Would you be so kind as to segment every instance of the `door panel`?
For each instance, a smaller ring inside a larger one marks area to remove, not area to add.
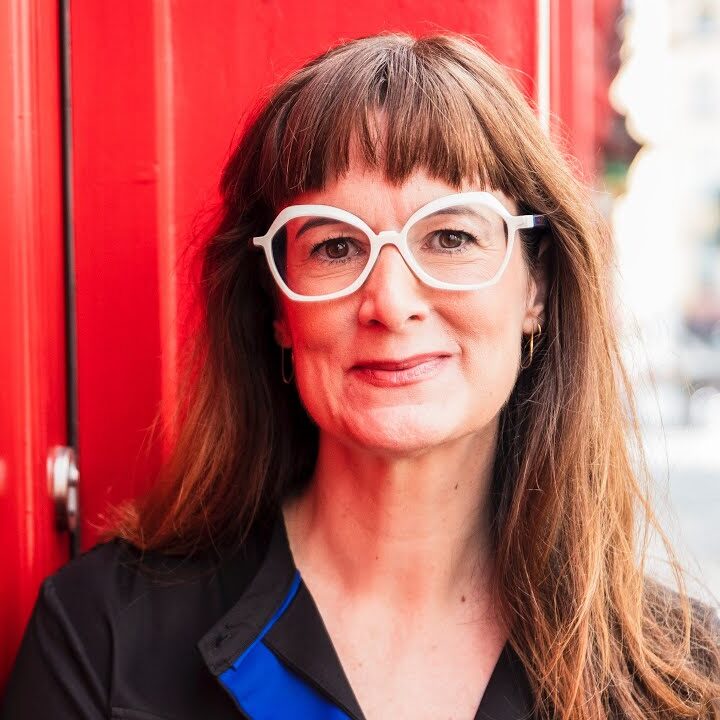
[[[48,485],[47,458],[51,447],[66,444],[66,390],[62,197],[60,71],[58,61],[58,26],[57,3],[53,0],[10,0],[0,5],[0,193],[0,325],[2,329],[2,350],[0,354],[0,557],[3,577],[0,610],[0,686],[5,678],[42,578],[68,559],[68,537],[55,531],[54,508]]]

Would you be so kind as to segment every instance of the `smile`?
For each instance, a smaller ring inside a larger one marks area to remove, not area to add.
[[[370,361],[359,363],[351,368],[351,373],[360,380],[379,387],[397,387],[420,382],[434,378],[447,366],[450,356],[433,354],[418,356],[398,361],[386,360]]]

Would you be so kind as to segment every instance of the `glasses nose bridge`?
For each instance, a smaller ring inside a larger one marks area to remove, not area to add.
[[[376,249],[375,260],[378,260],[383,249],[387,246],[393,246],[405,262],[406,265],[409,265],[405,252],[403,238],[403,232],[400,230],[384,230],[377,233],[376,238],[377,245]]]
[[[404,262],[409,267],[407,268],[413,270],[405,254],[402,241],[403,235],[402,231],[392,230],[383,230],[376,234],[377,244],[374,266],[379,259],[383,249],[387,246],[393,246]]]
[[[379,241],[379,249],[382,249],[386,245],[395,245],[399,250],[400,248],[399,244],[403,232],[394,230],[383,230],[376,234]]]
[[[387,246],[393,246],[397,254],[402,261],[405,271],[416,277],[416,272],[411,261],[406,255],[406,249],[405,242],[403,238],[404,234],[402,230],[383,230],[376,234],[376,251],[374,254],[374,259],[368,271],[368,276],[373,274],[382,254],[382,250]]]

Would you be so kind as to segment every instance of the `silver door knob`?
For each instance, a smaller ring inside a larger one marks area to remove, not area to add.
[[[79,504],[79,474],[75,450],[71,447],[63,446],[55,446],[50,449],[48,457],[48,476],[51,494],[55,507],[55,516],[56,528],[61,531],[73,532],[77,529]]]

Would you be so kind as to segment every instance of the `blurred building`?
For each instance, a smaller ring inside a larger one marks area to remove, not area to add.
[[[633,377],[644,428],[646,450],[655,481],[661,517],[689,572],[692,593],[701,596],[708,590],[720,598],[720,455],[717,449],[720,442],[720,131],[720,0],[635,0],[626,3],[620,71],[611,88],[612,103],[625,116],[628,133],[642,146],[629,167],[621,196],[615,202],[612,218],[618,254],[619,319],[623,319],[626,356]]]
[[[631,333],[636,319],[648,352],[647,365],[661,387],[660,400],[665,421],[683,423],[706,420],[714,393],[720,392],[720,132],[720,0],[635,0],[626,3],[625,40],[622,51],[623,65],[610,93],[616,108],[626,116],[628,131],[642,147],[628,173],[626,194],[615,203],[614,224],[621,268],[619,286]],[[702,408],[693,408],[692,397],[697,390]]]

